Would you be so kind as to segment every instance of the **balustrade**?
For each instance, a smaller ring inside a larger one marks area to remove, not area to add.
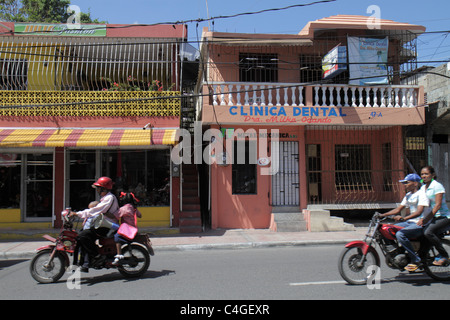
[[[278,106],[325,106],[348,107],[371,107],[406,108],[418,106],[418,98],[419,86],[354,86],[333,84],[321,85],[282,83],[247,83],[239,82],[217,83],[210,84],[212,91],[212,99],[211,103],[215,106],[236,106],[245,105]]]

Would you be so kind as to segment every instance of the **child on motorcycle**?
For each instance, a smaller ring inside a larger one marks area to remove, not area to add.
[[[115,196],[111,191],[114,184],[111,178],[107,177],[100,177],[92,186],[100,197],[100,203],[95,206],[95,207],[76,212],[71,212],[70,215],[74,215],[84,219],[94,218],[100,214],[103,214],[110,222],[114,223],[118,222],[117,216],[119,207],[118,202]],[[88,253],[90,262],[98,258],[99,258],[97,246],[95,242],[101,236],[106,236],[109,231],[109,228],[101,228],[94,230],[93,228],[85,229],[79,234],[78,239],[79,242],[84,251]],[[88,267],[84,265],[81,269],[82,272],[88,272]]]
[[[141,213],[137,208],[138,200],[133,193],[127,193],[121,192],[119,197],[119,201],[122,206],[120,207],[118,215],[119,215],[120,224],[127,224],[133,227],[137,228],[136,217],[141,218]],[[114,260],[112,264],[117,266],[124,257],[122,254],[121,249],[122,244],[126,244],[129,240],[117,232],[114,237],[116,244],[117,253]]]
[[[423,231],[423,226],[418,223],[425,213],[429,212],[429,201],[424,192],[420,189],[421,185],[421,177],[415,173],[413,174],[408,174],[404,179],[399,181],[400,183],[404,184],[407,193],[398,207],[379,216],[383,217],[395,215],[394,220],[398,222],[398,226],[405,227],[396,233],[397,240],[405,249],[408,253],[411,260],[411,263],[406,266],[405,270],[413,272],[417,270],[421,261],[420,257],[416,253],[411,244],[409,239],[416,238],[422,235]],[[408,211],[408,214],[403,217],[399,214],[405,207]]]

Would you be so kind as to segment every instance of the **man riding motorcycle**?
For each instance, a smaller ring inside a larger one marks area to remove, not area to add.
[[[95,188],[100,197],[100,202],[95,207],[76,212],[71,212],[70,215],[75,215],[86,220],[95,217],[100,214],[104,214],[105,218],[113,223],[117,224],[119,223],[117,215],[119,210],[119,206],[117,198],[111,192],[114,182],[108,177],[100,177],[97,181],[93,183],[92,187]],[[88,272],[89,262],[92,262],[99,258],[97,248],[95,241],[100,237],[106,236],[110,229],[101,227],[97,229],[92,227],[79,233],[78,240],[81,246],[89,256],[89,260],[84,262],[81,269],[82,272]]]

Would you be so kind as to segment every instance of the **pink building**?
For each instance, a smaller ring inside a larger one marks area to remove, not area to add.
[[[208,173],[208,182],[203,191],[209,195],[209,217],[212,228],[270,228],[282,230],[282,212],[293,216],[319,209],[335,210],[392,208],[404,194],[397,181],[417,163],[411,157],[411,150],[422,150],[421,137],[409,137],[405,128],[425,124],[423,89],[414,83],[403,83],[403,79],[416,67],[416,37],[426,30],[421,26],[383,20],[373,27],[368,17],[339,15],[310,22],[296,35],[248,34],[213,32],[205,28],[202,37],[203,80],[200,87],[203,98],[198,104],[197,114],[203,125],[203,130],[216,129],[223,133],[222,145],[208,145],[211,159],[221,159],[224,153],[228,159],[227,163],[213,162]]]

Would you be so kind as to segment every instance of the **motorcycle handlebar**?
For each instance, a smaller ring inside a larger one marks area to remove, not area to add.
[[[379,222],[383,221],[387,219],[387,217],[380,217],[381,215],[381,213],[377,212],[376,211],[372,218],[372,221],[376,222],[379,221]]]

